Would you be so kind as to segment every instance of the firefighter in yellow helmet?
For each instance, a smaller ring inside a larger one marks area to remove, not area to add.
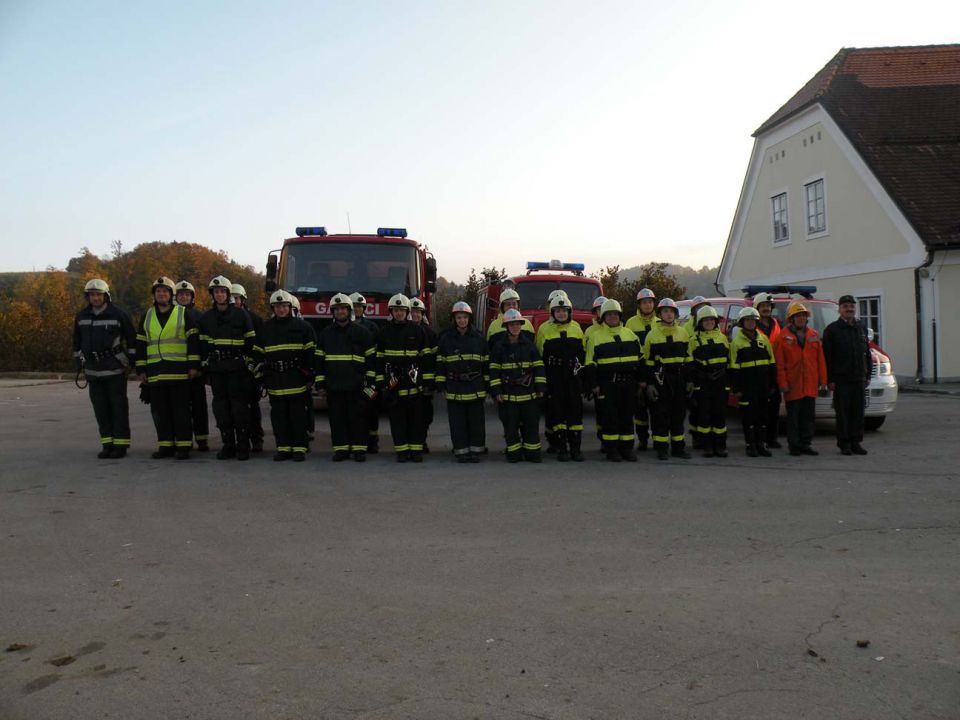
[[[738,400],[746,445],[746,454],[751,457],[771,455],[764,442],[766,437],[765,427],[766,407],[771,385],[776,383],[776,367],[773,349],[766,335],[758,330],[759,312],[752,307],[745,307],[740,310],[737,322],[740,329],[734,336],[730,344],[730,359],[728,367],[731,388]]]
[[[192,426],[190,410],[190,380],[200,376],[200,350],[199,329],[184,308],[173,303],[175,289],[174,282],[166,277],[160,277],[152,283],[153,304],[141,317],[137,333],[136,364],[138,378],[146,387],[159,446],[151,457],[158,459],[175,456],[179,459],[188,459],[192,443]]]
[[[101,459],[125,457],[130,441],[129,410],[127,396],[127,375],[135,359],[135,333],[130,315],[111,302],[109,286],[101,279],[92,279],[83,287],[87,305],[75,315],[73,331],[73,354],[78,372],[83,372],[86,376],[89,395],[98,425],[101,447],[97,457]]]
[[[691,435],[699,435],[701,439],[700,446],[704,452],[704,457],[727,457],[726,440],[727,436],[726,411],[729,386],[726,369],[729,362],[729,344],[725,335],[718,327],[719,319],[717,311],[709,305],[704,305],[697,314],[695,331],[689,342],[689,355],[691,359],[691,378],[695,386],[689,426]]]
[[[645,368],[645,381],[641,385],[651,406],[652,435],[658,459],[666,460],[670,455],[688,460],[691,456],[685,447],[684,422],[688,396],[694,390],[688,376],[689,355],[688,351],[689,337],[683,328],[677,324],[678,309],[676,303],[670,298],[664,298],[658,303],[657,312],[659,322],[651,329],[646,338],[643,349]]]
[[[276,442],[274,461],[303,461],[307,450],[307,417],[304,396],[316,378],[315,337],[313,330],[304,320],[292,316],[292,295],[284,290],[277,290],[269,298],[274,313],[261,327],[254,350],[255,361],[262,373],[270,404],[270,418]]]
[[[397,462],[422,462],[425,434],[422,394],[425,389],[432,390],[435,378],[434,366],[435,354],[431,351],[429,338],[422,325],[411,322],[409,316],[411,302],[404,294],[395,294],[387,304],[392,319],[381,328],[377,341],[378,372],[377,377],[378,387],[383,396],[383,402],[388,410]]]
[[[581,440],[583,425],[583,406],[581,374],[585,360],[585,352],[583,334],[579,324],[573,320],[573,308],[566,294],[556,294],[550,304],[550,321],[542,323],[538,330],[537,347],[544,365],[546,382],[546,397],[545,408],[546,428],[552,432],[558,460],[562,462],[569,460],[582,461]]]

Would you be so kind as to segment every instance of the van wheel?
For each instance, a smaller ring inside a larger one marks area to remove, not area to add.
[[[886,418],[882,416],[880,417],[868,417],[864,418],[864,426],[866,430],[870,431],[874,431],[880,428],[883,424]]]

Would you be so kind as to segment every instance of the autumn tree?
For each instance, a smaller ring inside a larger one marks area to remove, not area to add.
[[[677,282],[676,277],[666,272],[667,263],[649,263],[640,267],[640,277],[633,282],[621,278],[621,269],[619,265],[605,267],[599,273],[592,275],[601,281],[605,297],[620,301],[625,317],[636,313],[636,293],[642,288],[651,288],[658,299],[669,297],[676,300],[683,299],[685,295],[685,288]]]

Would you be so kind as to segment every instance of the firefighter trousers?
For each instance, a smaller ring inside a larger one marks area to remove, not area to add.
[[[332,444],[332,449],[336,452],[365,452],[367,448],[367,400],[362,390],[345,391],[341,390],[327,390],[328,412]]]
[[[388,408],[389,419],[394,448],[396,453],[413,452],[422,452],[425,435],[425,429],[423,415],[423,403],[419,393],[400,397]]]
[[[508,460],[516,460],[523,456],[528,457],[538,457],[541,449],[539,434],[540,408],[537,399],[521,401],[505,401],[499,404],[499,416],[503,425],[506,444],[506,454]]]
[[[764,424],[766,428],[766,434],[765,441],[768,442],[776,441],[778,435],[781,400],[782,396],[778,388],[774,387],[770,392],[766,400],[766,407],[765,411]]]
[[[765,441],[765,435],[761,437],[756,436],[765,426],[767,414],[767,400],[769,396],[765,391],[744,388],[742,397],[739,401],[741,420],[745,435],[746,442],[748,446],[758,441]]]
[[[803,397],[798,399],[786,401],[787,423],[787,433],[788,445],[791,450],[800,450],[811,445],[815,431],[815,409],[816,399],[812,397]]]
[[[578,438],[583,429],[583,401],[577,378],[571,375],[562,381],[558,380],[548,383],[544,412],[546,428],[554,434],[556,444],[561,445],[575,437]]]
[[[250,375],[245,369],[231,372],[211,372],[209,376],[213,395],[212,406],[217,425],[225,439],[232,439],[235,432],[238,439],[249,437],[249,389]]]
[[[249,381],[249,402],[248,406],[249,418],[250,437],[255,440],[259,447],[262,445],[264,434],[262,416],[262,412],[260,403],[262,388],[262,381],[258,378],[251,377]]]
[[[270,395],[270,417],[278,452],[306,452],[307,446],[307,415],[302,393],[286,395]]]
[[[198,441],[209,439],[209,423],[206,390],[206,381],[205,377],[199,377],[189,381],[190,385],[190,404],[193,434],[194,438]]]
[[[377,394],[367,405],[367,423],[366,421],[368,450],[377,450],[379,446],[379,425],[380,415],[382,404],[382,394]]]
[[[190,380],[154,382],[148,385],[151,413],[155,425],[159,447],[192,448],[192,429],[190,405]]]
[[[641,447],[646,447],[649,441],[651,412],[649,402],[644,394],[637,400],[634,418],[634,426],[637,438]]]
[[[112,445],[125,448],[130,445],[129,410],[127,395],[127,379],[125,373],[97,378],[88,378],[88,389],[98,426],[101,444],[105,446]]]
[[[687,401],[684,379],[677,373],[664,374],[663,384],[654,384],[658,391],[658,398],[651,406],[651,425],[654,447],[660,448],[668,445],[675,449],[685,448],[684,423],[687,407]]]
[[[708,442],[721,436],[725,437],[727,432],[726,421],[726,408],[729,391],[725,382],[717,382],[707,381],[701,383],[694,395],[694,403],[689,425],[691,434],[698,433],[704,441]]]
[[[448,410],[448,418],[454,455],[481,454],[485,447],[485,425],[484,398],[473,400],[449,400],[447,404]]]
[[[634,431],[635,402],[637,387],[636,382],[620,382],[601,386],[602,401],[598,407],[600,414],[600,424],[602,428],[601,442],[604,449],[619,448],[623,444],[633,445]]]

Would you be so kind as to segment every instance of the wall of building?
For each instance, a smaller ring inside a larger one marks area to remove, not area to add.
[[[935,318],[937,329],[937,372],[940,381],[960,382],[960,253],[939,253],[930,268],[930,277],[935,288],[935,304],[927,321],[931,325]],[[933,370],[932,363],[928,363],[926,370],[932,374]]]

